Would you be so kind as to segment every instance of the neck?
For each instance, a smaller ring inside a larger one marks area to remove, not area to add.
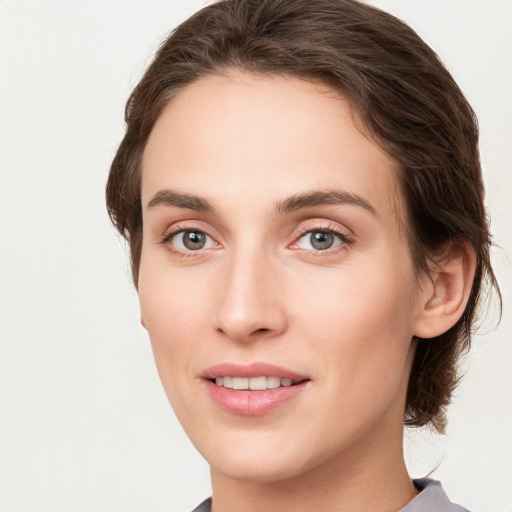
[[[258,482],[237,480],[226,476],[212,468],[213,512],[274,512],[291,509],[295,512],[309,512],[313,510],[324,510],[350,512],[376,511],[383,512],[397,512],[416,496],[417,492],[408,474],[403,457],[403,431],[401,423],[398,429],[389,429],[385,432],[367,436],[348,450],[334,458],[327,460],[303,473],[285,480]]]

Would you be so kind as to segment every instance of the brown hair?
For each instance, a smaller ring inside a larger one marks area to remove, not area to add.
[[[352,0],[223,0],[203,8],[175,29],[160,47],[152,63],[132,93],[126,105],[126,133],[112,164],[107,186],[107,206],[113,223],[130,244],[133,279],[137,287],[142,239],[142,219],[140,193],[141,160],[150,132],[163,108],[179,91],[200,77],[210,74],[220,74],[233,67],[255,73],[284,74],[323,82],[350,98],[367,131],[400,165],[399,179],[409,216],[405,224],[407,239],[417,272],[427,271],[434,258],[462,240],[469,242],[476,252],[477,266],[469,302],[460,320],[447,332],[437,337],[419,341],[409,382],[405,415],[405,424],[419,426],[431,423],[440,433],[445,427],[445,408],[458,381],[457,366],[460,356],[469,349],[482,284],[486,280],[499,291],[490,262],[491,239],[484,204],[484,190],[478,150],[478,129],[475,114],[455,82],[436,55],[411,28],[396,18],[374,7]]]

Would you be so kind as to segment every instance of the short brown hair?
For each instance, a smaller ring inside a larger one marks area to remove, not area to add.
[[[107,206],[113,223],[130,244],[133,279],[137,287],[142,240],[142,217],[140,192],[141,162],[146,142],[162,109],[180,90],[203,76],[222,73],[233,67],[255,73],[282,74],[323,82],[350,99],[370,136],[395,159],[399,167],[399,181],[405,200],[408,218],[405,224],[407,239],[417,272],[427,271],[433,260],[455,244],[466,241],[474,248],[477,258],[476,272],[469,301],[463,315],[452,328],[440,336],[419,342],[409,381],[404,422],[408,425],[422,426],[430,423],[441,433],[446,423],[445,411],[458,380],[457,364],[461,355],[469,348],[482,286],[485,280],[499,291],[490,261],[491,239],[484,202],[484,188],[479,157],[477,120],[472,109],[452,77],[430,47],[406,24],[377,8],[352,0],[221,0],[200,10],[175,29],[160,47],[152,63],[132,93],[126,105],[126,133],[112,164],[107,186]]]

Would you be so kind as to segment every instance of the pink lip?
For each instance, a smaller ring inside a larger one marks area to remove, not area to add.
[[[274,376],[282,378],[288,378],[296,381],[309,379],[308,377],[279,366],[271,364],[259,362],[247,364],[223,363],[211,367],[205,370],[201,375],[202,378],[209,379],[213,379],[218,376],[247,377],[270,376]]]
[[[274,409],[295,397],[304,390],[310,381],[307,377],[281,367],[265,363],[253,363],[246,365],[239,365],[231,363],[223,363],[209,368],[203,372],[201,376],[204,380],[208,392],[213,401],[226,411],[237,414],[249,416],[255,416],[262,415]],[[246,377],[269,376],[274,376],[302,382],[290,386],[258,391],[228,389],[217,385],[211,380],[218,376]]]

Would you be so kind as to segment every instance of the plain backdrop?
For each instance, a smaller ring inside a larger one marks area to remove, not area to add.
[[[123,134],[123,104],[161,40],[178,23],[206,3],[201,0],[0,0],[0,512],[188,512],[210,493],[208,466],[192,447],[173,414],[159,383],[146,333],[139,324],[138,301],[130,280],[126,248],[109,224],[104,205],[104,188],[110,162]],[[489,208],[497,244],[493,257],[504,298],[504,317],[497,330],[488,321],[465,365],[467,374],[450,410],[448,435],[444,438],[423,432],[407,434],[406,453],[412,476],[423,476],[437,467],[432,476],[441,479],[451,499],[477,512],[512,512],[512,205],[512,98],[512,4],[511,0],[373,0],[374,4],[406,20],[436,50],[453,74],[480,117],[481,145]]]

